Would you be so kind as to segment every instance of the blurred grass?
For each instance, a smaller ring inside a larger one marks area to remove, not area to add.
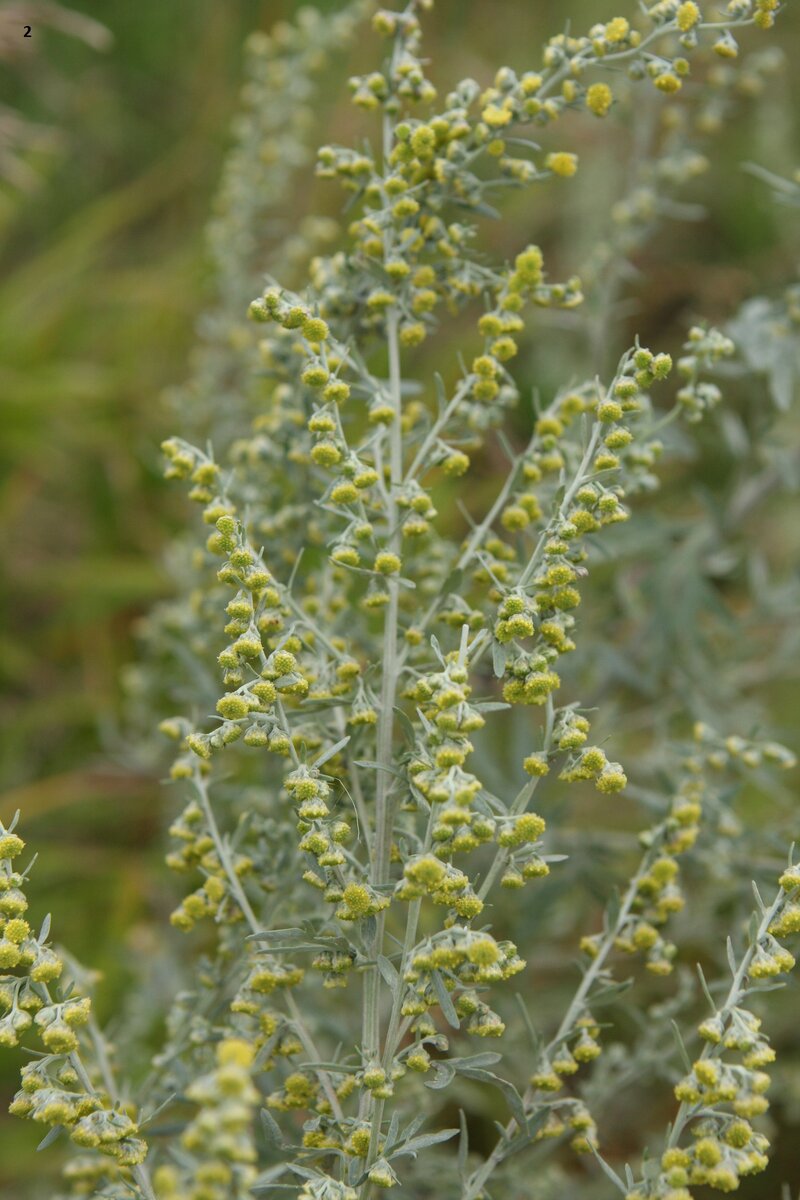
[[[164,589],[158,554],[172,527],[172,494],[161,485],[157,446],[165,431],[158,397],[165,386],[182,378],[203,293],[205,262],[202,235],[238,91],[241,43],[247,30],[264,23],[270,5],[250,0],[184,5],[132,5],[125,0],[84,6],[110,28],[115,42],[104,55],[55,34],[42,33],[38,56],[2,78],[2,98],[39,122],[56,124],[60,143],[34,162],[42,180],[35,193],[21,197],[5,192],[0,210],[0,387],[3,435],[0,439],[0,518],[4,532],[0,556],[0,814],[7,820],[19,806],[26,828],[42,853],[33,910],[35,920],[53,907],[59,935],[78,958],[108,973],[100,1007],[106,1016],[120,998],[137,921],[155,903],[159,888],[146,855],[130,854],[130,846],[148,847],[156,832],[157,795],[154,780],[131,777],[102,762],[100,732],[115,719],[120,668],[132,656],[131,621]],[[50,1195],[53,1162],[32,1155],[40,1131],[4,1118],[20,1062],[4,1054],[0,1072],[0,1192]]]
[[[179,497],[161,484],[158,443],[170,430],[158,400],[164,388],[182,380],[207,282],[202,235],[236,103],[241,44],[245,33],[295,10],[292,0],[196,0],[191,4],[133,4],[127,0],[72,5],[105,23],[115,39],[105,54],[43,30],[39,55],[5,72],[0,97],[33,120],[57,126],[61,145],[33,157],[42,182],[32,195],[0,195],[0,429],[0,817],[22,808],[26,834],[41,852],[34,890],[34,920],[56,909],[56,932],[78,957],[107,972],[100,1015],[111,1013],[123,990],[138,923],[169,908],[153,847],[161,823],[157,783],[108,764],[102,734],[117,723],[120,667],[132,657],[131,625],[166,586],[158,556],[185,513]],[[763,189],[737,167],[759,144],[768,166],[792,168],[778,158],[794,134],[785,115],[797,111],[798,81],[792,72],[775,86],[778,99],[765,116],[745,115],[721,142],[726,190],[702,183],[696,192],[711,214],[699,228],[671,226],[668,252],[656,252],[638,323],[645,337],[697,311],[724,317],[762,279],[785,277],[787,222],[775,213]],[[526,68],[544,37],[562,26],[564,3],[497,0],[491,5],[441,0],[431,23],[435,78],[486,77],[499,60]],[[39,1131],[3,1117],[19,1064],[6,1054],[0,1063],[0,1185],[16,1197],[49,1194],[44,1161],[31,1156]],[[572,269],[574,248],[562,233],[575,201],[542,192],[511,204],[523,238],[530,230],[553,244],[552,274]],[[569,0],[575,28],[609,16],[614,5]],[[790,62],[800,45],[800,13],[783,16],[780,36]],[[548,389],[559,363],[546,357],[538,381]],[[323,201],[334,211],[332,188]]]

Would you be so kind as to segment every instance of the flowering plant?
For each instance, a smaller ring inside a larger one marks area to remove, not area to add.
[[[710,1011],[697,1028],[704,1047],[670,1068],[677,1106],[663,1145],[633,1169],[605,1149],[599,1117],[619,1086],[618,1072],[597,1062],[626,990],[615,956],[637,956],[658,980],[682,959],[669,927],[685,903],[680,866],[733,832],[732,799],[747,773],[792,766],[792,754],[773,740],[720,733],[698,720],[691,745],[658,747],[659,775],[628,789],[628,773],[647,780],[648,761],[622,767],[618,738],[592,735],[601,718],[572,694],[570,659],[581,655],[581,606],[598,552],[657,486],[666,430],[695,424],[717,407],[736,346],[726,331],[693,324],[678,361],[635,340],[610,370],[572,379],[526,408],[514,366],[541,316],[571,315],[605,291],[605,310],[590,321],[590,338],[605,354],[611,298],[625,282],[620,264],[657,224],[668,195],[705,165],[675,110],[615,217],[616,231],[575,276],[553,283],[537,244],[520,244],[506,262],[478,240],[500,187],[571,187],[579,158],[550,132],[560,119],[606,120],[641,94],[676,106],[696,58],[737,59],[737,37],[774,25],[777,0],[732,0],[721,18],[673,0],[549,41],[537,71],[499,70],[488,88],[466,78],[440,99],[421,53],[420,0],[399,11],[373,11],[372,26],[387,48],[381,68],[349,81],[355,105],[380,119],[380,144],[320,149],[317,172],[347,191],[350,223],[340,248],[312,257],[305,282],[273,278],[249,306],[251,335],[237,324],[260,205],[248,174],[268,123],[271,163],[294,146],[300,129],[276,121],[270,88],[294,107],[324,44],[348,38],[362,5],[332,19],[312,16],[253,43],[250,103],[213,231],[223,298],[199,359],[186,422],[213,437],[204,447],[187,433],[164,442],[169,477],[187,480],[210,533],[191,563],[198,584],[151,621],[161,649],[158,689],[182,706],[160,726],[178,749],[169,774],[182,798],[167,861],[187,882],[171,924],[203,935],[204,958],[167,1017],[167,1038],[134,1102],[117,1078],[78,969],[63,986],[63,959],[25,921],[27,872],[14,822],[0,836],[4,1042],[37,1028],[44,1051],[27,1066],[12,1111],[66,1132],[83,1153],[66,1166],[73,1194],[167,1200],[217,1200],[289,1190],[304,1200],[358,1200],[396,1186],[398,1195],[474,1200],[507,1194],[563,1143],[589,1159],[586,1195],[610,1184],[631,1200],[686,1200],[695,1184],[728,1190],[767,1165],[767,1136],[758,1128],[774,1053],[751,1004],[794,964],[784,941],[800,930],[800,866],[779,868],[745,935],[728,942],[730,981],[700,984]],[[558,808],[593,789],[614,814],[636,789],[652,811],[630,879],[580,941],[581,974],[550,1030],[541,1027],[541,958],[559,872],[568,872]],[[488,440],[497,439],[510,459],[484,512],[459,528],[452,500]],[[681,993],[650,1008],[632,1060],[670,1056],[657,1039],[692,1003]],[[701,135],[710,134],[736,89],[733,66],[691,97]],[[461,324],[463,353],[428,376],[417,357],[448,319]],[[476,1105],[501,1116],[488,1147],[471,1149],[469,1111]],[[309,225],[285,268],[295,272],[308,244],[331,236],[326,223]],[[520,445],[498,432],[516,407],[525,413]],[[492,739],[499,750],[501,787],[483,778]],[[535,1186],[550,1196],[562,1177],[551,1163]],[[747,69],[760,81],[771,66],[762,54]]]

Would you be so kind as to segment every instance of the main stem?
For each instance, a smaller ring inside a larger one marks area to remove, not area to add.
[[[384,627],[380,714],[377,734],[376,811],[374,841],[370,877],[373,886],[381,887],[388,883],[393,824],[393,802],[391,791],[395,700],[400,666],[397,653],[399,594],[399,582],[390,578],[387,583],[389,594]],[[389,480],[386,517],[389,534],[386,548],[396,551],[400,538],[396,497],[396,489],[401,485],[403,468],[401,374],[397,313],[392,311],[387,318],[387,336],[389,360],[389,391],[394,413],[390,429]],[[383,949],[386,914],[380,913],[376,918],[370,956],[373,960],[365,975],[362,1039],[362,1055],[365,1063],[378,1064],[380,1057],[380,976],[377,960]],[[379,1147],[381,1106],[369,1095],[364,1106],[364,1117],[372,1124],[368,1162],[374,1161]]]

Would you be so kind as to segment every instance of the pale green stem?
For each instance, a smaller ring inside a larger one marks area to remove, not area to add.
[[[293,1024],[306,1053],[311,1061],[320,1061],[320,1053],[305,1023],[299,1008],[290,990],[285,991],[286,1004]],[[336,1118],[340,1122],[344,1122],[344,1113],[342,1109],[328,1072],[317,1068],[317,1075]]]
[[[370,821],[362,788],[359,770],[355,763],[348,754],[348,778],[350,785],[351,796],[361,828],[361,843],[366,847],[371,861],[372,849],[370,842]],[[342,707],[337,707],[335,714],[340,737],[344,737],[346,732],[346,721]]]
[[[738,1005],[747,991],[745,980],[760,943],[767,933],[770,926],[788,899],[788,893],[780,887],[774,902],[764,913],[757,932],[744,953],[734,976],[728,993],[724,1002],[718,1011],[722,1013],[727,1013]],[[667,1148],[676,1146],[686,1125],[704,1106],[703,1102],[693,1105],[684,1100],[680,1106],[669,1137]],[[718,1056],[724,1047],[707,1041],[699,1058],[704,1060]]]
[[[99,1069],[107,1091],[114,1102],[118,1101],[119,1097],[113,1073],[104,1038],[93,1016],[89,1019],[88,1030],[92,1040]]]
[[[399,583],[390,578],[387,582],[390,597],[386,610],[383,645],[381,704],[377,735],[376,810],[374,842],[370,877],[372,885],[380,887],[388,881],[393,824],[392,799],[390,795],[395,706],[399,669],[397,650],[399,595]],[[390,391],[394,410],[394,418],[391,426],[389,503],[387,509],[387,526],[392,531],[388,544],[390,548],[400,539],[397,524],[396,489],[402,481],[401,380],[397,314],[392,311],[387,318],[387,333],[389,356]],[[375,919],[375,934],[372,944],[372,957],[376,960],[365,973],[362,1052],[365,1063],[378,1061],[380,1054],[380,977],[376,958],[382,953],[386,913],[379,913]],[[364,1110],[371,1123],[371,1155],[375,1153],[379,1138],[378,1108],[371,1096],[366,1099]]]
[[[90,1033],[98,1058],[98,1063],[105,1086],[112,1103],[118,1102],[118,1094],[100,1033],[93,1018],[90,1018]],[[77,1050],[70,1053],[69,1060],[87,1094],[91,1096],[96,1095],[97,1091]],[[130,1168],[145,1200],[156,1200],[148,1170],[145,1164],[139,1164]],[[49,1004],[53,1004],[53,999],[46,984],[40,985]]]
[[[531,580],[539,566],[543,555],[545,546],[554,529],[566,518],[575,496],[586,480],[588,471],[599,442],[602,426],[598,421],[593,427],[585,452],[571,485],[567,490],[555,516],[542,533],[532,556],[517,583],[521,589]]]
[[[102,1034],[94,1019],[90,1018],[89,1031],[94,1047],[98,1065],[108,1094],[114,1103],[119,1103],[119,1096],[110,1062]],[[144,1163],[135,1165],[132,1169],[133,1176],[140,1188],[145,1200],[156,1200],[148,1169]],[[90,1083],[84,1070],[82,1080]]]
[[[648,46],[665,35],[679,32],[677,22],[673,20],[657,27],[634,47],[606,54],[598,60],[594,55],[578,57],[583,66],[589,67],[619,62],[632,58],[639,57]],[[571,57],[564,65],[556,69],[551,77],[545,81],[536,94],[538,98],[542,98],[555,87],[573,74],[575,60]],[[698,31],[709,29],[719,30],[749,26],[754,23],[751,17],[729,21],[725,20],[714,22],[700,22],[694,27]]]
[[[639,883],[660,847],[660,838],[655,838],[653,844],[649,847],[625,892],[616,919],[603,938],[598,948],[598,952],[584,974],[558,1030],[546,1048],[545,1054],[549,1054],[573,1028],[575,1022],[585,1008],[589,996],[639,893]],[[476,1200],[489,1177],[505,1157],[508,1144],[519,1127],[513,1118],[508,1124],[492,1152],[481,1167],[471,1178],[461,1196],[461,1200]],[[526,1111],[536,1093],[536,1089],[528,1088],[523,1099]]]
[[[385,611],[380,709],[376,741],[376,796],[374,841],[370,865],[370,882],[376,887],[388,882],[393,823],[393,807],[390,794],[394,727],[394,711],[399,673],[397,646],[399,606],[399,582],[389,577],[387,584],[389,600]],[[403,481],[403,450],[401,368],[397,309],[393,308],[388,311],[386,321],[389,367],[389,394],[393,412],[389,433],[389,480],[386,496],[387,549],[399,548],[400,530],[398,525],[397,492]],[[380,974],[376,960],[382,954],[385,928],[385,911],[376,915],[371,955],[374,961],[365,971],[362,1022],[362,1058],[365,1065],[378,1062],[380,1057]],[[372,1096],[362,1093],[358,1114],[371,1125],[368,1164],[375,1160],[379,1144],[382,1107]],[[391,115],[384,114],[382,130],[384,169],[389,170],[388,160],[394,136],[394,124]],[[395,39],[392,58],[394,65],[399,49],[399,39]],[[367,1180],[361,1196],[368,1197],[371,1187]],[[385,252],[388,256],[392,249],[387,241]]]
[[[402,980],[408,968],[415,943],[422,901],[420,897],[410,902],[407,918],[406,929],[399,967],[399,974],[401,982],[394,997],[385,1043],[383,1065],[385,1070],[389,1071],[400,1040],[398,1035],[403,995]],[[422,850],[426,854],[431,846],[435,812],[434,806],[431,804]]]
[[[437,418],[420,447],[406,475],[406,482],[413,480],[424,464],[428,453],[441,432],[447,425],[451,417],[456,411],[472,385],[473,376],[470,376],[459,385],[451,399],[443,411]]]
[[[525,455],[521,455],[515,466],[509,473],[494,502],[481,523],[472,532],[465,547],[454,566],[453,570],[464,570],[473,559],[487,533],[501,512],[516,482],[518,470]],[[432,601],[418,625],[421,632],[425,632],[445,597],[440,595]],[[403,666],[409,650],[404,648],[400,656],[400,666]],[[535,436],[529,444],[528,451],[536,440]]]
[[[233,865],[228,847],[221,835],[213,810],[205,781],[200,773],[196,772],[193,780],[208,828],[227,879],[229,887],[237,902],[242,913],[250,927],[252,932],[257,933],[261,931],[261,925],[252,908]]]
[[[228,881],[229,886],[251,931],[255,934],[262,932],[262,927],[252,908],[240,881],[235,871],[228,847],[220,833],[210,800],[205,782],[200,775],[196,774],[194,781],[210,833]],[[288,989],[285,996],[292,1022],[295,1026],[298,1036],[312,1060],[320,1061],[321,1057]],[[336,1115],[341,1118],[343,1114],[330,1077],[327,1072],[318,1069],[317,1076]]]
[[[501,846],[497,851],[494,860],[478,893],[479,899],[485,900],[491,889],[497,876],[506,866],[511,856],[510,850]],[[530,779],[518,793],[509,810],[510,815],[516,817],[525,812],[535,792],[541,777],[537,776]],[[550,751],[552,741],[554,718],[554,708],[552,695],[547,696],[547,712],[543,748],[544,754]]]
[[[525,458],[537,441],[537,435],[534,434],[524,452],[520,455],[506,479],[494,502],[479,525],[472,531],[466,545],[454,566],[453,570],[465,570],[474,559],[484,539],[503,509],[516,482],[520,466]],[[445,598],[441,594],[432,601],[418,625],[422,632],[426,631]],[[561,400],[557,398],[543,411],[542,416],[546,416],[556,411]],[[403,666],[409,650],[405,647],[400,656],[400,665]]]

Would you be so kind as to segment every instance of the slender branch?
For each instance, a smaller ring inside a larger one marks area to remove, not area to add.
[[[787,900],[787,894],[780,886],[772,906],[764,912],[758,929],[744,953],[734,976],[726,998],[719,1011],[725,1013],[736,1007],[747,992],[745,981],[753,959],[763,938],[767,935],[768,929]],[[683,1100],[678,1110],[667,1144],[668,1148],[674,1147],[678,1142],[685,1127],[704,1107],[704,1102],[693,1104]],[[699,1057],[701,1061],[718,1056],[724,1047],[707,1041]]]
[[[442,431],[447,425],[450,419],[456,411],[471,387],[472,379],[469,377],[461,382],[450,401],[434,422],[418,451],[406,475],[406,482],[413,480],[424,465],[429,451]]]
[[[260,934],[262,927],[252,908],[234,868],[228,847],[221,835],[217,824],[204,779],[198,772],[193,778],[209,830],[232,892],[252,932]],[[306,1052],[312,1060],[320,1061],[321,1057],[304,1022],[291,993],[287,990],[285,998],[293,1023]],[[317,1075],[336,1116],[342,1118],[343,1114],[329,1074],[319,1068]]]
[[[511,857],[511,851],[504,847],[499,847],[492,864],[478,893],[480,899],[485,900],[491,889],[498,874],[505,868]],[[509,815],[518,816],[525,812],[529,803],[533,796],[542,777],[535,776],[528,781],[518,793],[509,810]],[[550,750],[552,743],[554,720],[554,707],[552,695],[547,696],[547,711],[544,736],[542,749],[545,754]]]
[[[205,780],[198,770],[194,775],[193,780],[200,802],[203,813],[219,859],[227,878],[229,886],[245,919],[254,933],[260,932],[262,927],[252,908],[234,867],[228,846],[222,837],[211,804]]]
[[[598,953],[586,970],[557,1031],[544,1050],[548,1055],[566,1036],[585,1007],[592,989],[603,969],[606,961],[639,893],[639,882],[646,873],[653,859],[660,851],[661,842],[666,832],[665,824],[659,836],[655,837],[642,859],[623,896],[616,919],[606,932],[598,948]],[[512,1118],[508,1123],[490,1155],[467,1182],[460,1200],[476,1200],[489,1177],[506,1156],[510,1142],[519,1128],[518,1123]],[[530,1086],[522,1099],[527,1113],[537,1091]]]

